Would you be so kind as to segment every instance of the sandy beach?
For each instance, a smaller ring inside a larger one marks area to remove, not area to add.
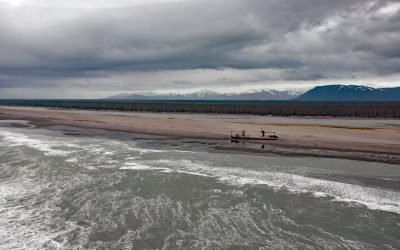
[[[102,111],[64,110],[26,107],[0,107],[0,119],[27,119],[39,126],[63,125],[111,130],[185,138],[212,139],[218,139],[225,140],[230,138],[230,131],[239,131],[244,129],[250,135],[259,136],[261,127],[266,131],[275,131],[280,139],[276,141],[269,141],[265,143],[280,146],[322,149],[390,154],[400,155],[400,120],[378,119],[301,118],[270,117],[235,115],[211,115],[139,113]]]

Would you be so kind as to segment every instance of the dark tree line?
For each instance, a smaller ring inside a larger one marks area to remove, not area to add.
[[[131,111],[140,112],[152,112],[159,113],[163,112],[170,113],[202,113],[225,114],[243,114],[281,116],[321,116],[344,117],[373,118],[400,118],[400,102],[306,102],[284,101],[270,101],[266,102],[256,101],[141,101],[77,100],[0,100],[0,105],[44,107],[75,109],[102,110]]]

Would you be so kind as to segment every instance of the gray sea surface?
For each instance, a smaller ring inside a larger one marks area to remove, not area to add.
[[[400,165],[329,158],[262,155],[215,150],[211,141],[190,140],[64,127],[54,127],[50,129],[36,128],[25,121],[0,121],[0,249],[400,249]]]

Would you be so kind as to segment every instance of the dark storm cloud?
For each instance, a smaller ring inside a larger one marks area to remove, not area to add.
[[[56,84],[68,78],[82,78],[131,72],[168,70],[217,69],[223,68],[246,69],[277,69],[282,71],[282,80],[310,80],[349,77],[360,74],[390,75],[400,72],[400,15],[398,1],[337,0],[333,1],[309,0],[294,1],[290,0],[240,0],[218,1],[190,1],[134,7],[72,9],[28,7],[10,8],[0,7],[0,87],[42,84]]]

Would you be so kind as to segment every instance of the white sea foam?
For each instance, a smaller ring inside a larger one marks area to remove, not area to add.
[[[157,168],[146,165],[141,164],[132,162],[126,162],[128,163],[124,163],[122,167],[120,167],[120,169],[125,170],[167,170],[169,169],[163,168]]]
[[[136,160],[141,158],[138,156],[134,156],[136,157],[128,157],[124,160]]]
[[[355,202],[366,206],[371,209],[377,210],[381,210],[400,214],[400,194],[393,191],[367,187],[359,186],[351,184],[337,182],[318,179],[284,173],[268,173],[264,172],[257,178],[251,172],[250,177],[229,176],[221,177],[220,180],[233,184],[265,184],[277,190],[281,190],[284,189],[294,193],[310,193],[317,197],[333,197],[335,200],[347,202]]]
[[[73,157],[73,158],[66,159],[67,162],[76,163],[78,163],[78,158],[77,157]]]
[[[176,170],[176,172],[181,173],[193,175],[195,175],[209,177],[211,176],[207,174],[197,173],[198,172],[183,171]]]
[[[164,163],[169,162],[167,163],[173,164],[173,161],[165,160],[160,160],[156,161],[142,161],[150,164],[146,165],[139,163],[141,161],[135,162],[128,162],[124,163],[122,167],[119,169],[128,170],[126,169],[135,170],[159,170],[163,172],[171,172],[182,173],[192,175],[203,176],[210,177],[210,175],[201,173],[200,172],[190,171],[181,170],[177,169],[173,169],[170,167],[164,167],[167,165],[162,166],[153,163]]]
[[[394,191],[368,187],[307,177],[295,174],[280,172],[259,171],[250,169],[246,169],[235,167],[223,167],[213,166],[209,164],[200,162],[196,162],[188,160],[179,160],[175,161],[169,160],[156,160],[148,163],[158,165],[163,165],[166,167],[178,172],[187,173],[218,178],[221,181],[233,185],[266,185],[278,191],[283,190],[295,193],[309,193],[317,197],[332,197],[334,200],[361,204],[366,206],[371,209],[391,212],[400,214],[400,193]]]
[[[61,143],[45,137],[39,138],[33,138],[23,134],[10,132],[11,131],[0,130],[0,136],[2,141],[4,145],[9,146],[27,146],[45,153],[46,155],[53,156],[65,156],[73,152],[77,149],[79,149],[78,145],[70,143]],[[57,149],[61,146],[64,148],[69,148],[69,151],[65,150]]]
[[[0,183],[0,241],[1,249],[43,249],[44,245],[48,246],[52,246],[51,249],[58,249],[62,247],[61,243],[52,240],[58,236],[66,233],[73,228],[68,227],[64,230],[56,232],[49,227],[51,223],[48,218],[41,217],[41,215],[56,212],[58,208],[47,204],[42,205],[38,208],[32,208],[37,206],[37,204],[33,205],[35,201],[34,197],[39,193],[42,188],[40,183],[29,181],[25,177],[11,181]],[[19,199],[25,200],[32,200],[24,205],[19,205]]]

